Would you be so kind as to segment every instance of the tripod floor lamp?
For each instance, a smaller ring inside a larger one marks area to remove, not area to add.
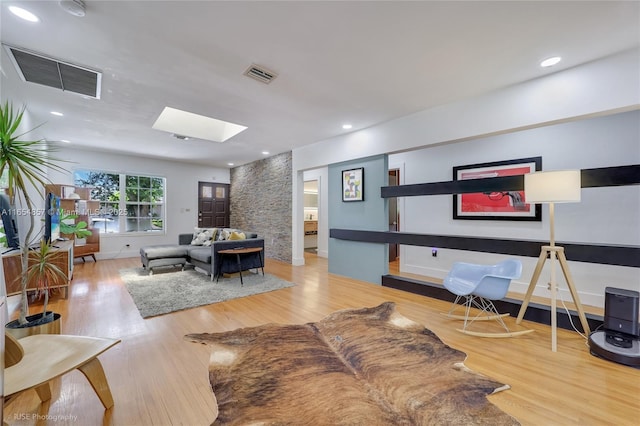
[[[528,305],[547,258],[551,259],[550,271],[552,345],[552,351],[557,352],[557,303],[556,258],[558,259],[581,322],[584,332],[588,335],[590,331],[577,291],[568,266],[563,247],[555,246],[554,221],[554,203],[580,202],[581,178],[579,170],[567,170],[563,171],[538,172],[524,175],[525,199],[527,203],[540,203],[549,204],[550,230],[550,244],[541,247],[541,252],[530,283],[515,323],[520,324],[523,318]]]

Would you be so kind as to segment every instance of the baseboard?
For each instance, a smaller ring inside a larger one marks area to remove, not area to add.
[[[393,288],[441,300],[452,302],[455,300],[455,296],[441,285],[435,284],[420,280],[392,275],[384,275],[382,278],[382,286]],[[538,303],[530,302],[525,313],[524,318],[526,320],[548,325],[550,325],[550,306],[544,305]],[[509,298],[498,300],[493,302],[500,313],[508,313],[513,317],[517,317],[523,301]],[[557,326],[564,329],[573,330],[569,317],[564,309],[557,309]],[[594,330],[603,325],[603,317],[601,316],[585,313],[590,329]],[[583,332],[582,326],[576,311],[569,310],[573,323],[578,330]]]

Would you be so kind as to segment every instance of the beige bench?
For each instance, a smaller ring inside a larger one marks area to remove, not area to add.
[[[5,335],[5,360],[4,383],[5,404],[18,394],[29,389],[35,389],[41,401],[46,401],[51,398],[50,381],[75,369],[80,370],[88,380],[105,408],[108,409],[114,405],[112,395],[102,366],[97,356],[120,342],[120,340],[103,338],[52,334],[31,335],[18,340],[9,334]]]

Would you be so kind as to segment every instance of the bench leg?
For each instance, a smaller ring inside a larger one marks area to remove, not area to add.
[[[41,401],[43,402],[47,401],[51,399],[51,391],[49,382],[47,382],[35,388],[35,390],[37,393]]]
[[[90,383],[106,410],[107,409],[111,408],[114,404],[111,392],[104,371],[100,362],[96,357],[78,368],[85,376]]]

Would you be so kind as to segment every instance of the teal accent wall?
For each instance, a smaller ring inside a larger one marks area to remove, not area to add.
[[[380,155],[361,159],[333,164],[328,166],[329,229],[336,228],[359,230],[365,230],[388,231],[388,201],[380,196],[381,186],[388,186],[388,155]],[[328,257],[329,273],[336,274],[381,285],[381,276],[388,274],[388,244],[358,242],[341,240],[330,238],[329,243]],[[342,171],[360,167],[364,167],[364,202],[342,202]]]

